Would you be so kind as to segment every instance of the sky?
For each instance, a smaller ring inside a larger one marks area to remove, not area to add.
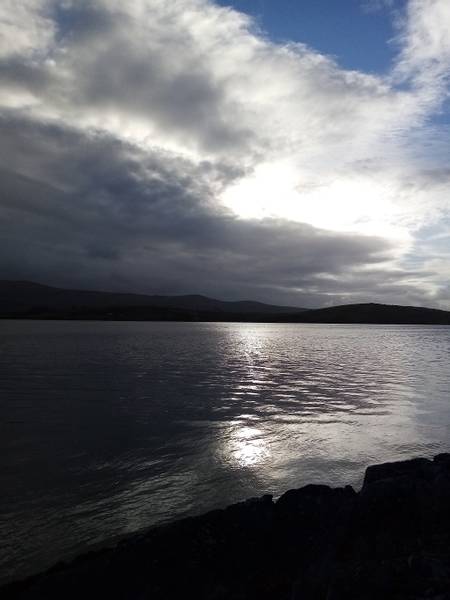
[[[25,279],[64,287],[163,294],[198,293],[224,299],[248,299],[310,307],[368,301],[432,306],[450,309],[450,3],[446,0],[220,0],[1,0],[0,11],[0,279]]]

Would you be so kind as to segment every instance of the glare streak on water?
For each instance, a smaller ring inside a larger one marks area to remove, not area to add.
[[[449,450],[450,414],[450,328],[427,326],[347,326],[267,324],[62,322],[0,321],[0,579],[22,576],[94,545],[155,524],[265,493],[277,495],[306,483],[359,484],[367,464]]]

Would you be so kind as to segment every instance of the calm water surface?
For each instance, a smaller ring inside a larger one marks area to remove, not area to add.
[[[450,328],[429,326],[349,326],[266,324],[0,321],[0,579],[21,577],[101,542],[180,516],[195,514],[263,493],[281,494],[289,488],[313,482],[360,485],[367,464],[419,455],[428,456],[450,449]]]

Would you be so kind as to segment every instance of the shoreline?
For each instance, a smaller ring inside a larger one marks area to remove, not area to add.
[[[201,319],[188,318],[172,319],[157,319],[106,317],[65,317],[61,316],[49,317],[44,317],[6,316],[0,315],[0,321],[17,322],[70,322],[93,323],[139,323],[210,324],[246,324],[251,325],[264,324],[293,326],[291,325],[358,326],[427,327],[433,327],[446,328],[450,327],[450,322],[415,321],[385,320],[375,321],[355,320],[351,321],[337,320],[322,321],[318,320],[303,321],[284,319],[284,321],[265,318],[264,319],[238,318],[218,318],[216,314],[214,317]]]
[[[450,454],[439,454],[433,459],[419,458],[367,467],[361,491],[357,492],[350,486],[335,489],[324,485],[311,485],[288,491],[275,501],[268,495],[196,516],[153,527],[142,533],[131,534],[117,544],[83,554],[69,563],[59,563],[47,571],[0,587],[0,594],[3,600],[22,600],[92,597],[133,600],[182,598],[213,599],[335,600],[393,598],[432,598],[436,600],[450,600]]]

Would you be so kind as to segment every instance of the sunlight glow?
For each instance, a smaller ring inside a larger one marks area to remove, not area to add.
[[[252,174],[240,180],[225,190],[222,196],[222,202],[238,216],[247,219],[280,218],[309,224],[315,227],[336,231],[350,231],[363,234],[378,235],[400,241],[408,242],[411,238],[408,225],[402,222],[400,209],[396,201],[396,187],[362,175],[343,174],[325,178],[321,177],[319,182],[304,178],[292,163],[285,161],[271,164],[267,163],[259,165]]]
[[[253,466],[262,462],[268,457],[269,453],[263,438],[263,432],[258,429],[245,426],[236,428],[233,432],[231,437],[230,452],[233,459],[242,467],[246,467]]]

